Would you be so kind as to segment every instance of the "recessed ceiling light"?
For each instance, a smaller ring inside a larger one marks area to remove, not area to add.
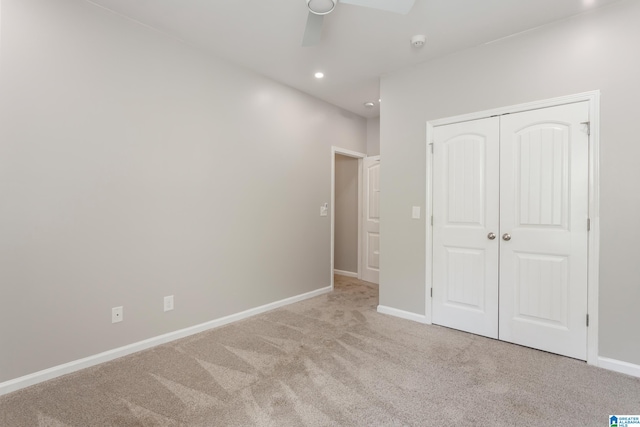
[[[365,102],[364,105],[367,108],[372,108],[376,105],[372,102]]]
[[[314,74],[315,78],[320,79],[322,79],[324,77],[324,73],[320,72],[317,72]]]
[[[379,97],[378,102],[381,103],[381,98],[380,99]]]

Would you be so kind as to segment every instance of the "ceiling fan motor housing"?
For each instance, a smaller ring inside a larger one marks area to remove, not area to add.
[[[336,4],[336,0],[307,0],[307,5],[311,13],[318,15],[324,15],[329,13],[334,10]]]

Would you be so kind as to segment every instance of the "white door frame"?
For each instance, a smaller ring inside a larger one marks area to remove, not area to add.
[[[357,233],[358,237],[357,250],[358,263],[357,264],[357,278],[361,279],[361,242],[362,192],[362,159],[368,156],[366,154],[333,146],[331,148],[331,198],[330,203],[331,207],[330,230],[330,284],[332,291],[334,288],[334,267],[335,245],[335,155],[338,154],[358,159],[358,187],[357,191],[358,195],[358,221],[357,225],[358,229]]]
[[[599,284],[599,240],[600,234],[599,219],[599,170],[600,120],[600,90],[577,94],[505,107],[452,117],[428,121],[426,125],[427,144],[426,157],[427,172],[426,195],[427,210],[431,216],[427,216],[426,233],[426,269],[425,274],[426,280],[425,323],[432,324],[432,306],[431,289],[433,285],[432,280],[432,265],[433,227],[430,220],[433,215],[432,195],[433,175],[433,156],[431,150],[434,132],[434,127],[455,123],[479,119],[509,113],[513,113],[585,101],[589,103],[590,137],[589,144],[589,198],[588,207],[590,223],[590,231],[588,235],[588,275],[587,284],[589,324],[587,332],[587,364],[598,366],[598,336],[599,314],[598,310]]]

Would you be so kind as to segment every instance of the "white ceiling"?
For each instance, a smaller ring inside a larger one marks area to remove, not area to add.
[[[87,0],[148,25],[216,55],[367,118],[378,116],[379,80],[381,75],[575,15],[620,0],[417,0],[408,16],[340,3],[324,20],[322,39],[318,46],[301,47],[308,11],[305,0]],[[427,44],[421,49],[412,48],[410,38],[416,34],[426,34]],[[326,74],[322,81],[312,76],[319,69]],[[362,104],[373,100],[377,105],[369,110]]]

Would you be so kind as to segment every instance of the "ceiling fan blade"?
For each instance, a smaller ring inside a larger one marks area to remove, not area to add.
[[[322,31],[322,27],[324,16],[322,15],[317,15],[313,13],[309,12],[306,26],[305,31],[303,38],[302,46],[312,46],[318,44],[320,41]]]
[[[408,14],[413,7],[415,0],[340,0],[340,3],[348,4],[378,9],[381,10],[405,15]]]

